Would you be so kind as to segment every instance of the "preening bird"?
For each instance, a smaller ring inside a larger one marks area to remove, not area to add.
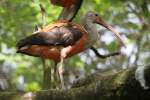
[[[78,24],[73,23],[65,20],[60,20],[48,25],[44,27],[40,30],[35,33],[37,34],[34,34],[25,38],[25,39],[20,40],[17,45],[18,49],[17,52],[20,53],[26,54],[28,55],[40,57],[44,59],[48,59],[53,60],[53,61],[59,63],[60,61],[60,66],[58,66],[58,71],[61,83],[62,88],[64,88],[63,73],[62,68],[63,70],[63,65],[64,59],[75,55],[87,49],[92,47],[92,46],[97,40],[99,35],[98,30],[97,30],[95,25],[97,24],[101,25],[114,33],[114,34],[119,40],[124,47],[125,45],[125,44],[118,32],[113,28],[109,25],[104,22],[99,16],[98,13],[91,11],[90,11],[86,13],[82,20],[82,26]]]

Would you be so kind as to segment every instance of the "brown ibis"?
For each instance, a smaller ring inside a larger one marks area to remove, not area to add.
[[[58,63],[60,62],[60,66],[58,68],[58,72],[60,79],[62,89],[63,87],[64,89],[63,72],[63,65],[64,59],[75,55],[87,49],[92,47],[92,46],[97,40],[99,35],[95,25],[97,24],[101,25],[114,33],[114,35],[118,38],[122,45],[126,46],[125,45],[121,37],[117,31],[109,25],[104,22],[99,16],[98,13],[91,11],[90,11],[86,13],[82,20],[82,26],[78,24],[73,23],[65,20],[59,20],[42,28],[42,29],[38,31],[34,34],[23,39],[19,41],[17,45],[18,49],[17,52],[33,56],[41,57],[44,59],[49,59],[54,61]]]

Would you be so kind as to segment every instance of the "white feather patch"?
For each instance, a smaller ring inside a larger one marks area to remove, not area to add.
[[[148,88],[150,87],[146,86],[146,82],[144,77],[144,73],[145,67],[144,66],[140,66],[136,69],[135,74],[135,78],[140,84],[144,89],[150,89]]]
[[[25,47],[21,47],[20,50],[24,50],[29,48],[31,46],[23,46]]]

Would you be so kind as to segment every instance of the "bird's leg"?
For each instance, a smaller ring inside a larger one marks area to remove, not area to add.
[[[120,54],[120,52],[114,52],[109,54],[103,55],[102,55],[96,50],[97,49],[93,47],[89,48],[95,53],[97,57],[102,58],[106,58],[111,56],[115,56]]]
[[[63,77],[64,67],[64,60],[66,57],[69,51],[70,51],[72,47],[71,46],[67,46],[69,47],[64,48],[61,50],[60,59],[60,65],[58,69],[60,79],[61,83],[61,88],[64,89],[65,89]]]
[[[61,88],[64,89],[65,88],[64,84],[63,75],[64,70],[64,66],[63,61],[64,63],[64,57],[62,55],[61,58],[59,69],[58,67],[59,76],[61,84]]]
[[[55,83],[54,87],[57,88],[60,78],[59,80],[59,74],[57,64],[59,63],[55,62],[54,63],[54,70],[53,77],[54,75],[53,79],[54,77],[53,81],[54,79],[54,85]]]

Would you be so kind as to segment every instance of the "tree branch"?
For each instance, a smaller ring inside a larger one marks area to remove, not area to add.
[[[80,81],[76,82],[79,84],[74,85],[74,87],[68,90],[45,90],[30,94],[30,95],[25,94],[23,95],[19,93],[10,93],[6,92],[0,93],[0,100],[29,100],[30,97],[30,100],[150,100],[150,89],[145,90],[140,84],[135,77],[135,72],[139,71],[135,68],[129,68],[131,69],[127,69],[119,71],[116,73],[115,73],[112,71],[105,72],[101,73],[98,73],[94,75],[92,75],[84,79],[80,79]],[[145,66],[144,71],[144,77],[146,81],[146,84],[149,88],[150,86],[150,64],[149,66]],[[24,98],[28,98],[29,99],[24,99]]]
[[[93,47],[89,48],[95,53],[98,58],[107,58],[108,57],[120,55],[120,52],[116,52],[104,55],[102,55],[96,50],[97,49]]]

